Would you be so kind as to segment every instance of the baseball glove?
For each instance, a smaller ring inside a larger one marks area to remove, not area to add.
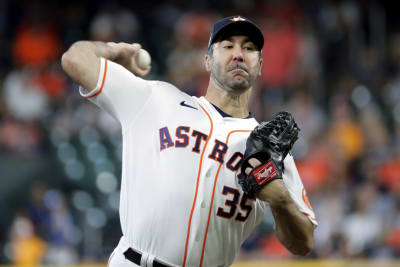
[[[292,115],[287,112],[280,112],[275,115],[271,121],[262,123],[255,127],[249,136],[246,143],[246,148],[243,162],[241,166],[241,172],[238,177],[238,181],[245,193],[252,196],[268,183],[275,179],[282,179],[282,175],[284,171],[283,161],[291,149],[293,145],[298,138],[299,129]],[[261,164],[253,168],[249,163],[249,159],[254,158],[259,160]],[[249,167],[251,168],[251,172],[246,176],[245,170]]]

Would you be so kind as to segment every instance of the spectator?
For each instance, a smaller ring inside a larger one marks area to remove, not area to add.
[[[41,264],[43,260],[47,247],[46,243],[35,234],[33,225],[30,219],[23,215],[17,215],[14,219],[11,229],[11,235],[12,257],[12,262],[18,266],[36,266]]]

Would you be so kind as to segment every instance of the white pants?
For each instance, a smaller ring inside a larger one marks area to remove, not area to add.
[[[122,236],[117,246],[114,250],[109,259],[107,267],[131,267],[138,266],[147,267],[151,267],[153,266],[153,262],[155,259],[155,257],[145,252],[141,252],[137,250],[135,251],[139,252],[142,256],[140,265],[138,265],[125,258],[125,257],[123,253],[129,249],[129,246],[124,236]],[[136,248],[131,248],[134,249]]]
[[[118,245],[114,250],[110,256],[109,258],[107,267],[131,267],[140,266],[136,264],[125,258],[124,254],[123,254],[129,247],[126,243],[123,236],[121,238]]]

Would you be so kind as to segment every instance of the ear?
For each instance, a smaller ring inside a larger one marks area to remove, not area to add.
[[[210,64],[211,59],[210,55],[206,54],[204,58],[204,64],[207,72],[210,72],[211,70],[211,65],[210,67],[211,62]]]
[[[260,64],[259,62],[260,66],[258,75],[261,76],[262,72],[262,66],[263,60],[264,59],[260,58]]]

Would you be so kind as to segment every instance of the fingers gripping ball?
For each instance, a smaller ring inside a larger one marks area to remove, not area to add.
[[[284,170],[283,161],[293,146],[298,137],[298,132],[300,131],[292,115],[287,112],[280,112],[275,115],[271,121],[267,122],[263,122],[256,127],[251,133],[247,140],[244,158],[241,168],[241,172],[238,177],[239,179],[239,183],[246,194],[253,195],[269,182],[275,179],[282,179],[282,175]],[[253,168],[249,163],[249,159],[254,158],[259,160],[261,164]],[[245,171],[249,166],[251,170],[247,176]]]
[[[151,64],[151,57],[149,53],[145,50],[144,49],[140,49],[137,54],[136,61],[139,68],[143,69],[147,69]]]

